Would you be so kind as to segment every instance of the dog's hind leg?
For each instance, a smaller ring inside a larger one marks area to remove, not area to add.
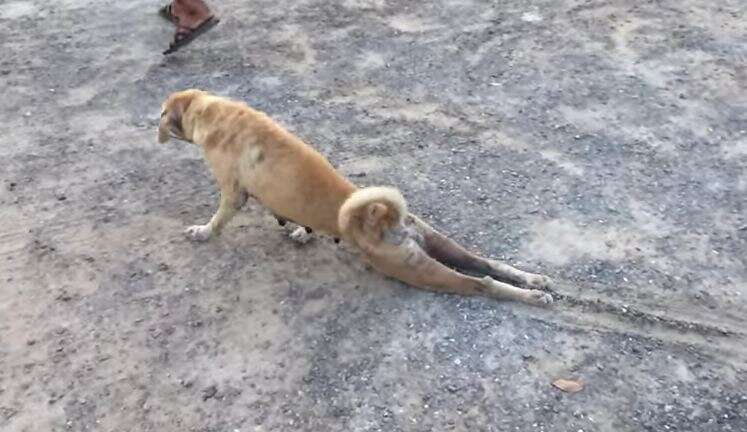
[[[413,268],[418,280],[412,280],[413,284],[422,288],[438,292],[465,295],[480,295],[498,299],[519,301],[534,305],[547,305],[553,302],[552,296],[540,290],[519,288],[508,284],[497,281],[488,276],[480,278],[465,275],[449,268],[432,258],[424,255]]]
[[[418,219],[413,218],[417,228],[424,237],[424,247],[429,256],[446,265],[463,271],[476,273],[492,277],[500,280],[523,285],[532,288],[549,288],[552,282],[550,278],[545,276],[522,271],[511,266],[494,260],[490,260],[469,252],[453,240],[445,236]]]

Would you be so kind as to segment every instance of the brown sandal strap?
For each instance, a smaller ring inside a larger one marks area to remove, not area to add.
[[[169,54],[188,44],[198,36],[203,33],[209,30],[219,22],[219,20],[213,16],[210,16],[196,27],[192,28],[184,26],[178,26],[174,38],[169,47],[163,54]]]

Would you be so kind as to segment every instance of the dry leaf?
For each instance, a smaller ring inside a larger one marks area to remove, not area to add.
[[[551,384],[555,387],[565,392],[574,393],[581,391],[584,387],[584,384],[580,381],[564,379],[557,379]]]

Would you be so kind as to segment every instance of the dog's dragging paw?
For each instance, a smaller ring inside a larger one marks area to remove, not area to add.
[[[527,283],[528,287],[538,289],[544,290],[549,289],[553,285],[553,281],[549,277],[542,275],[536,275],[529,276]]]
[[[530,290],[527,294],[526,299],[527,303],[539,306],[543,306],[550,305],[554,302],[553,297],[549,294],[545,292],[537,290]]]
[[[190,240],[195,241],[202,242],[206,241],[211,237],[212,233],[212,229],[210,225],[197,225],[191,226],[184,231],[184,233]]]
[[[304,227],[298,227],[288,235],[291,239],[300,244],[306,244],[312,237],[311,233]]]

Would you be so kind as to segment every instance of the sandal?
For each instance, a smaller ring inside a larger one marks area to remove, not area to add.
[[[195,28],[179,27],[172,42],[167,50],[162,53],[165,55],[170,54],[187,45],[191,42],[198,36],[209,30],[217,24],[220,20],[214,16],[210,16]]]

